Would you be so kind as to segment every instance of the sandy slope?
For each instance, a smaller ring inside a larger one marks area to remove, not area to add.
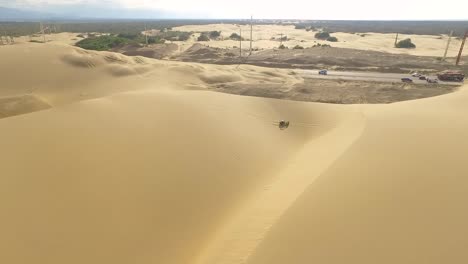
[[[330,263],[465,263],[468,259],[468,254],[465,249],[468,244],[467,211],[468,170],[467,166],[468,142],[465,138],[468,120],[465,116],[468,94],[466,89],[455,94],[418,101],[402,103],[383,107],[362,107],[368,119],[363,135],[312,185],[284,215],[252,257],[248,263],[301,263],[305,262]]]
[[[8,67],[1,64],[6,80],[0,92],[9,98],[26,94],[47,103],[51,109],[0,119],[0,234],[0,262],[16,264],[101,263],[312,263],[466,263],[468,181],[464,178],[468,173],[467,166],[468,142],[465,138],[468,123],[466,118],[468,94],[465,88],[449,95],[391,105],[349,106],[306,103],[232,95],[203,91],[207,84],[228,80],[247,82],[281,81],[292,83],[299,81],[285,72],[247,66],[216,66],[156,61],[107,53],[87,52],[61,45],[43,45],[23,44],[0,49],[0,55],[8,61]],[[281,131],[274,123],[283,118],[291,121],[291,128]],[[15,72],[31,73],[27,79]]]
[[[13,101],[15,109],[8,109],[9,113],[22,113],[31,112],[37,109],[26,104],[17,102],[26,95],[32,96],[36,101],[53,106],[68,104],[73,102],[102,97],[120,92],[149,89],[153,90],[182,89],[203,89],[208,85],[227,82],[246,83],[283,84],[287,86],[302,81],[299,77],[289,75],[287,70],[267,69],[249,66],[232,66],[220,67],[203,64],[191,64],[147,59],[142,57],[128,57],[117,53],[88,51],[73,47],[63,43],[49,43],[45,44],[31,43],[21,43],[14,45],[4,46],[0,48],[2,83],[0,91],[0,101]],[[2,109],[0,105],[0,118],[2,115]]]
[[[417,45],[417,49],[398,49],[394,48],[395,34],[367,33],[362,37],[358,34],[343,33],[339,32],[331,34],[338,38],[339,42],[332,43],[315,39],[314,35],[316,32],[308,32],[303,29],[295,29],[293,25],[284,26],[282,25],[255,25],[253,29],[253,48],[266,49],[277,48],[279,45],[279,41],[272,41],[271,38],[279,39],[282,34],[290,39],[283,44],[290,48],[299,45],[305,47],[310,47],[318,43],[326,44],[330,44],[334,47],[381,51],[392,53],[399,53],[422,56],[435,56],[442,57],[448,40],[448,36],[414,35],[399,34],[399,39],[410,38]],[[233,33],[239,33],[239,27],[232,24],[211,24],[209,25],[191,25],[176,27],[172,30],[200,32],[215,31],[221,31],[222,36],[226,39]],[[239,47],[239,42],[230,40],[208,41],[206,45],[223,48],[236,46]],[[460,40],[453,38],[448,53],[448,57],[455,57],[458,53],[461,42]],[[242,26],[243,37],[247,40],[250,39],[250,26]],[[241,46],[248,48],[250,42],[244,41]]]

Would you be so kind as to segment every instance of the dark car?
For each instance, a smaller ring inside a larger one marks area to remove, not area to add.
[[[414,81],[412,79],[408,78],[402,78],[401,81],[407,83],[411,83]]]
[[[420,75],[419,80],[425,80],[428,79],[424,76],[421,76]]]
[[[328,74],[327,70],[320,70],[319,73],[319,75],[327,75]]]

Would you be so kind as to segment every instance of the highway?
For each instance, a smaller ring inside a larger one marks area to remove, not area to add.
[[[312,78],[342,80],[370,81],[383,82],[395,82],[402,83],[401,78],[408,78],[412,79],[414,84],[428,84],[425,80],[421,80],[417,77],[413,77],[409,74],[388,73],[368,72],[357,72],[335,71],[328,71],[328,75],[319,75],[318,70],[307,70],[299,69],[294,71],[298,72],[303,78]],[[439,84],[450,85],[460,85],[463,83],[457,82],[447,82],[439,81]],[[431,79],[435,79],[438,77],[434,75],[426,76]]]

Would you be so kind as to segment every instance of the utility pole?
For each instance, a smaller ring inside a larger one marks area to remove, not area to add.
[[[468,30],[466,31],[461,44],[458,56],[456,62],[456,66],[458,66],[460,61],[464,46],[466,39],[468,36]]]
[[[42,22],[40,22],[40,30],[42,34],[43,38],[43,42],[45,43],[46,42],[44,28]]]
[[[242,58],[242,30],[241,25],[239,26],[240,32],[240,39],[239,37],[240,45],[240,56],[238,57]]]
[[[397,32],[394,45],[396,47],[397,46],[398,36],[399,35]]]
[[[146,46],[148,46],[148,42],[147,27],[145,23],[145,34]]]
[[[252,37],[253,33],[252,35],[253,27],[253,16],[251,16],[250,31],[250,50],[249,55],[253,54],[252,53]]]
[[[453,34],[453,30],[451,30],[449,36],[446,47],[442,61],[445,61],[447,54],[448,50],[451,40]]]
[[[280,46],[282,46],[283,38],[283,33],[280,33]]]

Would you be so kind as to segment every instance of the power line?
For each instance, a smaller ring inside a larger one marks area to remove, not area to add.
[[[446,47],[442,61],[445,61],[447,54],[448,50],[451,40],[453,34],[453,30],[451,30],[449,36]]]
[[[250,31],[250,50],[249,55],[253,54],[252,53],[252,40],[253,42],[252,38],[253,32],[252,34],[253,28],[253,16],[251,16]]]

